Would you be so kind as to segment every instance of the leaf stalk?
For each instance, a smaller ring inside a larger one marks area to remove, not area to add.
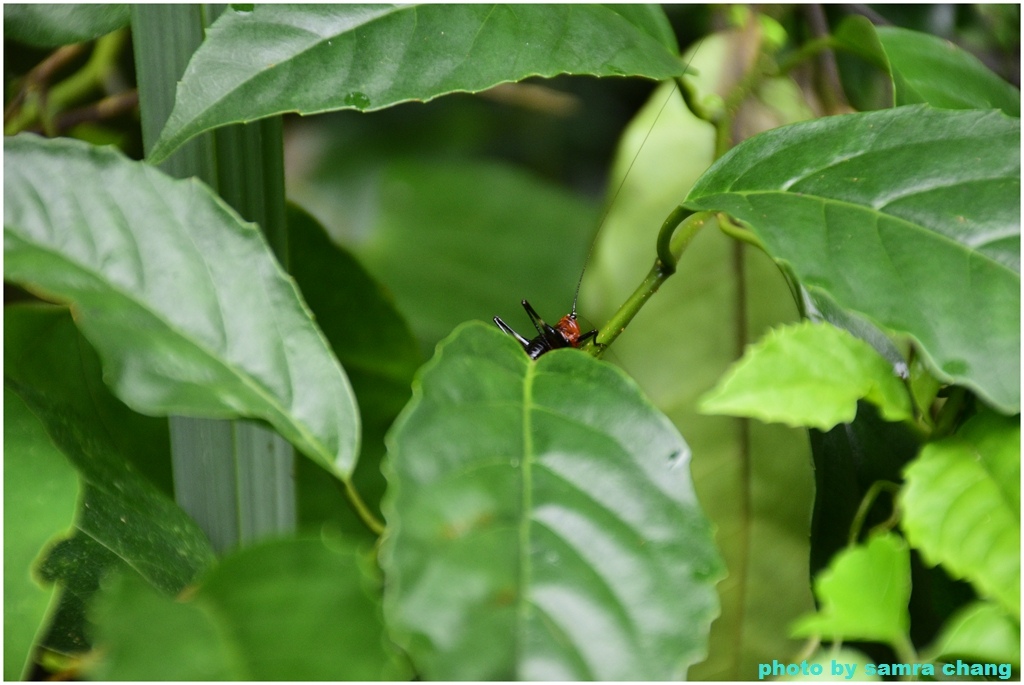
[[[676,271],[678,260],[696,234],[706,223],[713,216],[713,212],[694,212],[680,205],[666,218],[659,233],[657,247],[658,256],[654,264],[642,282],[618,310],[599,331],[596,342],[591,347],[595,356],[601,356],[606,348],[621,334],[647,301],[660,287],[663,282]]]

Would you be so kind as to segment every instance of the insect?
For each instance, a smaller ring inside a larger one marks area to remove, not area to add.
[[[532,339],[528,339],[518,333],[496,315],[493,319],[496,325],[505,333],[515,338],[523,347],[530,359],[535,360],[551,350],[571,347],[578,348],[588,340],[593,339],[594,344],[600,347],[601,343],[597,340],[598,330],[592,330],[581,335],[577,320],[576,307],[582,279],[594,247],[592,243],[577,284],[571,312],[561,318],[555,326],[551,326],[543,320],[526,300],[522,300],[522,305],[536,328],[538,335]],[[641,151],[669,100],[667,97],[654,121],[637,150],[599,224],[599,232]],[[703,42],[703,37],[691,56],[690,62]],[[675,92],[678,86],[669,93],[669,99]],[[684,69],[689,69],[689,61]]]
[[[554,327],[544,321],[531,306],[525,298],[521,303],[538,332],[538,336],[529,341],[509,326],[499,317],[495,316],[494,321],[502,331],[516,339],[523,347],[530,358],[535,360],[545,353],[555,349],[570,347],[579,347],[587,340],[593,338],[596,343],[597,330],[592,330],[581,335],[577,319],[575,301],[571,313],[562,317]]]

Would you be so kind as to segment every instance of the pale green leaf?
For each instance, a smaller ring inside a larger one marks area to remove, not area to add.
[[[967,579],[982,596],[996,601],[1016,620],[1020,615],[1020,426],[1018,417],[1008,418],[986,410],[968,421],[956,435],[925,446],[918,458],[907,467],[905,474],[906,483],[899,500],[903,513],[902,526],[910,542],[930,565],[941,564],[953,577]]]
[[[804,637],[816,635],[826,640],[864,640],[884,642],[895,645],[905,644],[909,627],[908,605],[911,588],[909,551],[905,542],[894,534],[887,533],[872,537],[866,543],[849,548],[834,557],[830,567],[815,579],[815,593],[820,603],[819,613],[802,618],[793,628],[794,635]]]
[[[1008,663],[1019,669],[1020,665],[1021,645],[1020,624],[995,603],[986,601],[978,601],[960,609],[946,621],[940,633],[928,650],[929,658],[933,660],[941,659],[951,661],[957,658],[990,663]]]
[[[41,580],[38,573],[38,565],[47,552],[47,547],[71,530],[80,488],[76,474],[61,451],[53,444],[42,423],[20,397],[5,385],[4,396],[4,681],[20,680],[28,675],[35,645],[42,638],[47,620],[56,607],[54,586]]]
[[[751,346],[714,389],[701,399],[701,412],[756,418],[763,421],[828,430],[840,423],[848,423],[856,416],[858,400],[865,399],[877,405],[886,419],[894,421],[910,418],[911,410],[909,394],[888,363],[869,344],[834,326],[807,322],[775,329],[757,343]]]

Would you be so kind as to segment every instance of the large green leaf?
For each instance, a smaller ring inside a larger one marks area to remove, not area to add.
[[[195,134],[229,123],[238,123],[286,112],[310,114],[346,108],[371,111],[409,100],[424,101],[455,91],[477,92],[503,82],[564,73],[644,76],[660,80],[680,73],[674,36],[662,10],[653,7],[582,5],[261,5],[245,10],[227,10],[211,27],[180,82],[174,110],[151,156],[157,162]]]
[[[697,398],[709,389],[735,359],[744,334],[755,340],[766,328],[798,317],[789,291],[776,265],[761,252],[740,247],[712,224],[696,236],[681,259],[678,274],[666,281],[615,343],[606,359],[621,366],[685,435],[694,455],[691,467],[697,497],[715,527],[715,541],[729,569],[729,576],[717,586],[722,612],[712,625],[708,659],[690,669],[689,678],[699,680],[756,679],[758,664],[801,649],[785,630],[792,619],[814,608],[808,573],[808,519],[814,492],[806,431],[697,413]],[[612,315],[636,287],[654,260],[654,241],[662,222],[714,159],[714,127],[692,115],[670,85],[659,87],[622,136],[609,191],[609,198],[627,176],[600,231],[582,286],[579,311],[599,323]],[[703,38],[691,60],[696,76],[687,76],[703,98],[711,91],[724,95],[742,74],[749,36],[741,32],[724,32]],[[800,104],[799,89],[788,79],[774,79],[741,107],[740,126],[746,132],[811,116]]]
[[[884,418],[894,421],[912,417],[909,394],[888,363],[869,344],[834,326],[806,322],[776,329],[747,349],[743,357],[701,401],[701,410],[707,413],[751,417],[764,421],[829,430],[837,424],[851,422],[857,414],[857,401],[864,398],[879,406]]]
[[[1020,426],[1018,417],[1004,417],[987,410],[968,421],[955,436],[927,445],[905,471],[906,485],[901,493],[902,525],[910,542],[930,564],[942,564],[953,577],[968,579],[982,596],[992,598],[1017,620],[1020,616]]]
[[[183,602],[155,595],[151,589],[128,578],[109,585],[94,613],[100,658],[92,666],[92,675],[103,680],[210,680],[214,679],[279,681],[310,680],[395,680],[405,675],[385,637],[376,587],[368,572],[370,565],[354,547],[344,541],[299,540],[262,542],[225,558]]]
[[[938,378],[969,386],[1004,411],[1017,412],[1020,405],[1020,123],[998,112],[936,110],[917,106],[877,112],[830,117],[766,132],[734,148],[700,179],[686,199],[688,207],[724,211],[749,224],[775,259],[790,264],[807,289],[823,291],[841,306],[863,314],[887,330],[913,338]]]
[[[634,384],[617,369],[573,350],[554,351],[532,363],[516,342],[493,328],[471,322],[447,339],[415,383],[413,399],[389,436],[389,489],[384,508],[389,525],[380,555],[386,578],[385,613],[394,636],[406,649],[423,677],[445,679],[678,679],[704,652],[709,624],[717,608],[714,587],[722,572],[707,522],[695,501],[689,476],[689,449],[671,423],[644,399]]]
[[[52,47],[91,40],[129,24],[129,6],[125,4],[61,4],[39,3],[9,4],[5,3],[3,9],[3,26],[5,38],[12,38],[21,42],[44,47]]]
[[[888,533],[872,537],[864,544],[849,548],[835,557],[831,566],[815,580],[815,591],[821,603],[819,613],[803,618],[793,629],[794,634],[801,636],[817,635],[826,640],[871,640],[902,646],[908,638],[909,620],[907,609],[911,591],[910,556],[906,543],[897,535]]]
[[[19,680],[27,675],[33,650],[54,607],[54,586],[45,587],[40,581],[37,566],[47,544],[70,531],[79,494],[79,482],[65,456],[55,447],[41,422],[17,395],[5,386],[4,397],[4,681]]]
[[[111,444],[104,426],[83,420],[74,407],[62,398],[41,395],[32,389],[10,383],[43,424],[53,443],[77,470],[83,485],[83,492],[72,535],[56,544],[41,568],[41,575],[48,581],[59,581],[65,587],[51,633],[60,633],[57,637],[48,637],[48,646],[61,651],[79,651],[87,646],[83,637],[83,607],[95,590],[101,577],[114,568],[133,571],[161,591],[173,595],[196,578],[214,559],[208,540],[198,527],[173,501],[138,474]]]
[[[989,69],[976,57],[947,40],[932,35],[893,26],[875,27],[866,17],[852,16],[844,20],[835,34],[837,45],[858,54],[891,74],[895,105],[926,103],[936,107],[952,109],[980,109],[999,108],[1011,116],[1020,116],[1020,92]]]
[[[5,277],[44,295],[71,304],[80,328],[102,357],[107,380],[121,400],[139,412],[229,418],[244,416],[264,419],[312,459],[346,480],[354,468],[359,443],[359,419],[351,388],[292,282],[273,258],[256,227],[245,223],[200,182],[172,180],[148,165],[127,160],[116,151],[67,140],[47,141],[28,134],[5,140],[4,175]]]

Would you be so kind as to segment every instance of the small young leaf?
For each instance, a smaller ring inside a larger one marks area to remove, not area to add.
[[[651,405],[622,371],[574,350],[556,350],[532,362],[515,341],[494,328],[471,321],[442,343],[415,383],[413,398],[389,435],[389,488],[383,508],[389,525],[380,554],[386,580],[385,614],[394,635],[426,679],[679,679],[704,652],[709,625],[717,607],[714,586],[722,571],[707,522],[694,497],[689,472],[689,449],[671,423]]]
[[[788,263],[804,285],[825,291],[839,305],[862,314],[884,329],[913,338],[937,378],[969,386],[1004,412],[1016,413],[1020,406],[1020,121],[996,111],[951,111],[915,106],[877,112],[829,117],[772,130],[745,141],[725,155],[696,183],[685,203],[693,210],[722,210],[749,224],[775,260]]]
[[[55,608],[53,586],[44,587],[39,578],[37,566],[45,547],[71,530],[80,488],[78,478],[66,458],[51,440],[42,423],[20,397],[5,385],[4,398],[4,681],[20,680],[27,677],[33,651],[48,618]]]
[[[815,593],[819,600],[821,607],[818,613],[803,618],[793,627],[793,634],[802,637],[816,635],[827,640],[866,640],[897,644],[905,644],[909,627],[908,604],[911,590],[910,557],[906,543],[897,535],[889,533],[872,537],[864,544],[849,548],[835,557],[829,569],[821,573],[815,582]]]
[[[69,140],[46,140],[25,134],[4,140],[4,179],[5,277],[56,300],[70,303],[79,327],[103,359],[106,379],[120,399],[139,412],[220,418],[254,417],[266,420],[308,456],[344,480],[350,477],[358,453],[359,417],[350,385],[290,278],[281,269],[257,229],[245,223],[201,182],[173,180],[148,165],[127,160],[118,152]]]
[[[993,663],[1009,663],[1020,669],[1021,644],[1020,625],[995,603],[984,601],[978,601],[964,607],[946,621],[940,634],[928,650],[930,660],[951,660],[957,658]]]
[[[180,82],[174,110],[150,157],[156,163],[193,135],[230,123],[244,122],[286,112],[310,114],[343,109],[376,110],[406,101],[427,101],[450,92],[478,92],[498,84],[535,76],[553,76],[564,73],[667,78],[681,73],[674,36],[661,9],[640,6],[552,5],[429,4],[425,5],[256,5],[250,12],[226,11],[207,31],[206,41],[195,54]]]
[[[840,423],[849,423],[857,414],[857,400],[865,399],[877,405],[883,417],[893,422],[911,417],[910,398],[904,386],[893,372],[891,365],[867,343],[832,325],[805,323],[774,329],[759,342],[751,346],[714,389],[702,398],[700,408],[703,413],[751,417],[767,422],[779,422],[794,426],[806,426],[827,430]]]
[[[1004,417],[987,410],[968,421],[955,436],[925,446],[918,458],[905,471],[906,483],[899,500],[903,513],[902,526],[910,542],[930,564],[941,564],[953,577],[967,579],[982,596],[994,599],[1017,620],[1020,615],[1020,426],[1018,418]]]
[[[61,4],[39,3],[11,4],[4,3],[3,20],[4,36],[28,44],[43,47],[55,47],[95,39],[129,24],[129,4]]]
[[[367,572],[369,566],[354,547],[341,541],[300,540],[262,542],[226,557],[187,599],[177,601],[156,595],[146,585],[125,578],[105,589],[94,614],[100,658],[93,666],[92,676],[102,680],[395,680],[406,676],[386,640],[378,600]]]

